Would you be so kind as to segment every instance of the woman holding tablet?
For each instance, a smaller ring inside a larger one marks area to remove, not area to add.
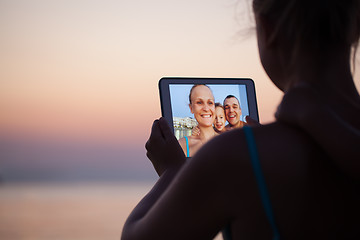
[[[231,239],[360,239],[360,166],[359,161],[360,97],[354,84],[350,65],[352,46],[356,48],[360,35],[360,0],[343,1],[339,0],[253,0],[258,46],[261,62],[271,80],[285,95],[277,115],[282,121],[255,127],[246,127],[224,133],[209,141],[192,157],[192,161],[186,161],[182,150],[164,118],[154,121],[151,135],[146,145],[148,156],[160,177],[154,187],[134,209],[124,226],[122,239],[211,239],[227,225]],[[312,101],[301,101],[309,95],[302,87],[316,93]],[[300,111],[297,116],[292,119],[293,111]],[[330,140],[338,140],[338,144],[328,144]],[[346,146],[346,152],[342,155],[342,146]],[[316,127],[310,126],[313,119]],[[319,124],[319,119],[326,124]]]
[[[217,135],[217,134],[213,128],[213,124],[215,120],[215,106],[214,97],[209,87],[205,85],[195,85],[190,89],[189,100],[189,105],[191,113],[194,114],[194,117],[198,123],[197,127],[199,130],[199,134],[197,135],[186,136],[178,140],[180,145],[187,157],[192,157],[202,146],[205,143],[212,138]]]

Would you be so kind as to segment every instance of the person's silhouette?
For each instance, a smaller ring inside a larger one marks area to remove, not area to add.
[[[148,156],[160,177],[154,187],[133,210],[123,228],[122,239],[211,239],[227,225],[232,239],[348,239],[360,239],[360,205],[359,163],[360,98],[353,81],[350,64],[352,46],[357,46],[360,33],[360,0],[343,1],[337,0],[253,0],[259,53],[262,65],[273,83],[286,94],[277,113],[278,121],[270,124],[233,130],[222,134],[209,141],[193,156],[191,161],[185,161],[184,153],[164,119],[155,120],[151,134],[146,146]],[[317,98],[303,102],[308,93],[302,89],[304,85],[316,92]],[[339,141],[337,146],[330,139]]]

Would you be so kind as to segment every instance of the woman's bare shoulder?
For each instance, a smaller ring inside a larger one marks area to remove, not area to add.
[[[312,143],[308,136],[298,129],[277,123],[270,124],[252,128],[260,163],[266,176],[283,176],[276,179],[285,180],[289,175],[297,176],[299,180],[306,175],[307,168],[311,159],[321,155],[321,151],[316,149],[316,145]],[[257,189],[254,181],[253,168],[250,158],[248,143],[243,129],[235,129],[218,136],[213,139],[203,146],[193,158],[194,167],[199,168],[206,169],[219,177],[219,181],[233,189],[235,187],[228,183],[234,183],[236,188],[247,189],[251,192],[253,188]]]
[[[200,174],[205,172],[205,170],[218,176],[222,179],[224,183],[239,180],[239,175],[246,182],[246,178],[253,179],[253,171],[250,159],[249,144],[254,145],[257,150],[259,160],[266,174],[272,175],[274,173],[281,174],[282,171],[295,176],[302,176],[306,175],[307,167],[311,164],[315,166],[315,162],[310,160],[324,157],[323,152],[321,150],[308,135],[299,129],[275,122],[271,124],[251,128],[254,136],[255,143],[248,143],[243,129],[235,129],[215,137],[202,147],[193,157],[191,161],[192,168],[202,169]],[[319,167],[322,162],[318,162]]]
[[[327,173],[328,168],[323,166],[322,153],[307,135],[300,130],[280,123],[274,123],[252,128],[260,164],[270,196],[276,210],[277,217],[286,223],[290,218],[293,224],[300,224],[307,213],[302,200],[309,196],[308,181],[313,181],[315,187],[319,181],[332,186],[331,173]],[[256,215],[256,221],[245,224],[248,231],[256,232],[255,226],[262,224],[266,225],[266,218],[263,212],[257,209],[263,209],[258,193],[259,189],[254,174],[254,170],[248,148],[248,143],[243,129],[236,129],[216,137],[202,148],[193,159],[193,163],[203,179],[217,178],[211,184],[218,184],[222,192],[228,196],[225,208],[233,218],[235,223],[239,220],[238,228],[245,225],[241,220],[241,216],[248,214]],[[324,193],[319,190],[312,196],[322,200],[324,197],[333,196],[329,193]],[[201,175],[205,168],[208,175]],[[292,214],[299,216],[298,221]],[[318,161],[313,161],[316,157],[318,157]],[[290,213],[287,209],[294,209]]]
[[[306,148],[310,139],[308,137],[305,133],[298,129],[281,123],[275,122],[275,123],[253,127],[252,130],[255,140],[255,144],[259,152],[264,151],[268,152],[273,152],[276,158],[281,157],[281,155],[278,156],[279,151],[283,154],[288,151],[291,154],[298,149]],[[205,145],[203,147],[200,152],[202,155],[215,160],[220,158],[224,160],[225,159],[232,161],[234,159],[245,159],[249,159],[248,149],[249,143],[246,138],[243,129],[233,129],[214,138]],[[272,156],[266,156],[267,158]]]
[[[178,141],[180,145],[185,145],[186,143],[185,137],[183,137],[178,140]]]

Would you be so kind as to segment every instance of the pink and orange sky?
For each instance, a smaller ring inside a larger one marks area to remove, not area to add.
[[[144,144],[149,134],[152,121],[161,115],[157,83],[162,76],[231,77],[248,77],[254,79],[261,123],[271,122],[277,105],[281,98],[281,92],[271,83],[261,66],[258,55],[254,31],[246,31],[245,37],[239,36],[238,30],[251,30],[253,24],[249,21],[247,1],[223,0],[156,0],[152,1],[110,0],[69,0],[59,1],[37,0],[0,0],[0,145],[3,167],[0,172],[5,178],[11,178],[13,174],[39,169],[71,168],[74,164],[79,167],[90,162],[94,168],[115,169],[141,169],[145,158]],[[47,142],[47,153],[42,152],[43,142]],[[359,77],[354,77],[359,90]],[[102,149],[95,153],[94,146]],[[76,156],[71,155],[70,147]],[[151,167],[145,162],[146,169]]]

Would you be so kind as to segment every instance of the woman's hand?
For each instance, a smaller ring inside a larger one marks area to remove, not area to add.
[[[195,136],[196,137],[200,135],[200,128],[197,126],[192,129],[192,133],[191,136]]]
[[[160,118],[159,120],[155,120],[152,127],[151,135],[146,143],[145,147],[147,151],[147,156],[150,160],[159,176],[160,176],[169,168],[173,167],[177,167],[181,165],[185,162],[185,156],[183,151],[177,140],[171,130],[167,122],[164,118]]]

